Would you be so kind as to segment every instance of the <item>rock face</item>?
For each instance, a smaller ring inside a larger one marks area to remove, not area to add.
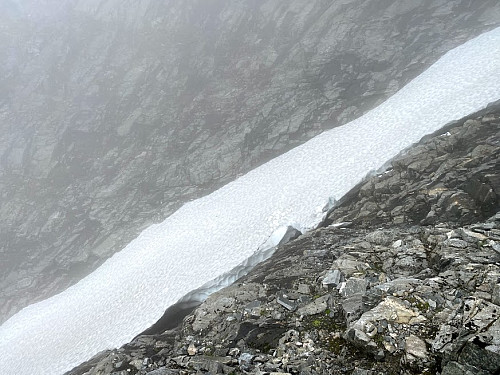
[[[31,1],[1,3],[0,56],[5,63],[0,66],[0,245],[0,322],[27,304],[52,295],[87,274],[153,222],[162,220],[187,200],[203,195],[264,161],[320,133],[323,129],[345,123],[380,103],[451,48],[499,24],[500,4],[495,0],[472,3],[468,0],[429,1],[307,1],[245,0],[129,1],[107,0]],[[488,204],[488,192],[481,187],[490,180],[473,180],[471,186]],[[447,197],[450,211],[454,202],[467,197]]]
[[[397,174],[371,177],[331,212],[324,227],[303,235],[278,249],[274,255],[232,286],[212,295],[189,315],[177,329],[139,337],[125,347],[102,354],[69,373],[90,375],[119,374],[240,374],[328,374],[498,374],[500,370],[500,213],[498,185],[489,185],[489,202],[462,189],[474,178],[486,184],[482,177],[499,170],[500,111],[497,105],[490,113],[472,116],[452,125],[441,134],[426,139],[392,161],[392,170],[400,169]],[[421,189],[429,185],[441,187],[440,194],[465,194],[471,202],[462,216],[449,215],[449,200],[439,197],[425,206],[436,213],[431,223],[425,210],[403,215],[397,222],[391,214],[394,208],[389,202],[396,201],[405,209]],[[385,190],[384,199],[364,194],[365,187],[379,184],[390,179],[393,190]],[[328,223],[335,218],[343,219],[347,211],[351,222],[348,228]],[[435,165],[443,166],[438,174]]]

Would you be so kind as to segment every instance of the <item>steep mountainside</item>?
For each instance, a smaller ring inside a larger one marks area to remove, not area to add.
[[[88,273],[147,226],[166,217],[183,202],[206,193],[252,167],[320,133],[323,129],[345,123],[387,98],[446,51],[500,23],[500,6],[496,0],[407,1],[353,0],[344,1],[210,0],[164,1],[72,0],[64,1],[5,1],[0,1],[0,56],[5,63],[0,68],[0,265],[0,323],[27,304],[56,293]]]
[[[500,109],[499,105],[453,124],[394,159],[387,173],[370,178],[346,196],[330,214],[323,227],[306,234],[278,249],[275,254],[233,285],[212,295],[175,329],[151,331],[119,349],[103,353],[67,374],[104,375],[146,374],[155,375],[194,374],[349,374],[360,375],[393,374],[491,375],[500,373],[500,184]]]

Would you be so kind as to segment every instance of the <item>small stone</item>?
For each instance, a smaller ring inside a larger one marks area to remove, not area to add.
[[[143,361],[140,359],[136,359],[131,361],[130,360],[129,364],[137,369],[137,370],[141,370],[143,365]]]
[[[437,304],[434,300],[430,299],[428,299],[427,302],[430,308],[434,310],[437,308]]]
[[[393,223],[397,225],[403,224],[405,220],[405,217],[401,215],[399,216],[397,216],[393,218]]]
[[[367,270],[371,268],[369,264],[358,260],[354,257],[347,254],[343,254],[332,263],[331,269],[338,270],[345,276],[351,276],[356,273],[356,274],[363,273]]]
[[[288,299],[282,295],[279,295],[276,300],[278,304],[279,304],[284,307],[288,310],[293,312],[294,311],[297,309],[297,304],[294,302]]]
[[[421,359],[425,359],[428,357],[428,353],[426,345],[426,343],[421,339],[417,336],[413,335],[408,336],[410,337],[406,337],[405,344],[405,351],[413,356]]]
[[[238,359],[238,362],[240,366],[244,367],[248,367],[251,363],[254,357],[252,354],[248,353],[242,353]]]
[[[374,354],[374,358],[379,361],[385,358],[385,352],[381,349],[379,350]]]
[[[466,249],[468,245],[467,242],[456,238],[452,238],[450,239],[445,241],[444,244],[452,247],[464,249],[465,247]]]
[[[187,351],[187,352],[189,356],[193,356],[197,354],[198,350],[196,346],[192,343],[188,346]]]
[[[471,231],[464,228],[462,228],[457,231],[461,234],[462,239],[470,243],[475,243],[479,241],[483,241],[487,239],[487,237],[483,234]]]
[[[355,295],[345,299],[342,303],[342,307],[345,319],[349,323],[359,318],[363,312],[363,303],[362,299],[360,295]]]
[[[393,248],[397,248],[401,247],[403,243],[402,240],[398,240],[394,242],[392,246]]]
[[[334,286],[338,286],[342,280],[343,276],[340,270],[337,269],[332,271],[328,271],[328,272],[323,279],[322,284],[326,286],[332,285]]]
[[[393,235],[392,232],[384,231],[380,230],[376,230],[376,231],[370,233],[365,236],[365,238],[368,242],[380,245],[390,245],[393,239]]]
[[[297,289],[298,293],[305,294],[311,294],[311,289],[310,285],[306,284],[299,284]]]
[[[475,292],[474,292],[473,296],[479,298],[490,301],[492,298],[491,294],[487,293],[488,292],[477,291]]]
[[[492,248],[492,249],[498,253],[500,253],[500,243],[496,242],[492,240],[491,241],[490,239],[489,244]]]
[[[253,360],[254,363],[264,363],[268,361],[268,360],[267,356],[263,355],[259,355],[253,358]]]
[[[346,283],[345,287],[343,288],[341,292],[343,296],[348,297],[352,296],[356,294],[360,294],[363,295],[366,291],[368,284],[366,280],[357,278],[350,278]]]
[[[499,305],[500,305],[500,284],[496,284],[493,289],[492,294],[492,300],[491,300],[494,304]]]
[[[325,295],[318,298],[314,300],[314,301],[303,307],[302,307],[298,310],[298,314],[307,316],[312,315],[318,314],[324,312],[328,307],[328,300],[330,296],[329,295]]]

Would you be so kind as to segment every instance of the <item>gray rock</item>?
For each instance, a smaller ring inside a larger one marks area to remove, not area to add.
[[[288,310],[293,312],[294,311],[297,309],[297,304],[282,295],[278,295],[276,299],[276,302]]]
[[[312,302],[305,306],[298,309],[297,312],[300,315],[307,315],[305,316],[312,315],[323,313],[328,307],[328,301],[330,297],[329,295],[319,297]]]
[[[391,232],[379,231],[376,231],[369,233],[365,238],[368,242],[380,245],[389,245],[393,240],[393,235]]]
[[[457,248],[463,249],[467,247],[468,246],[467,242],[464,241],[459,239],[453,238],[446,241],[445,240],[445,245],[451,246]]]
[[[299,284],[297,288],[297,291],[302,294],[308,295],[311,294],[311,286],[307,284]]]
[[[419,336],[411,335],[405,338],[405,350],[407,354],[416,358],[421,359],[427,359],[429,355],[425,341],[418,337]]]
[[[485,371],[492,374],[498,373],[500,370],[500,353],[496,353],[492,351],[485,349],[471,343],[467,343],[460,354],[458,362],[465,365],[474,367]]]
[[[340,289],[340,293],[344,296],[346,297],[350,297],[357,294],[361,295],[361,296],[365,294],[368,284],[367,280],[352,277],[348,279],[344,286]]]
[[[407,308],[401,299],[392,297],[387,297],[374,308],[366,312],[357,320],[351,323],[346,333],[346,338],[356,345],[366,345],[373,349],[378,348],[373,338],[377,333],[377,328],[378,322],[384,320],[388,322],[399,324],[416,324],[421,323],[427,319],[412,309]]]
[[[365,262],[357,260],[356,258],[350,255],[344,254],[337,259],[332,263],[332,269],[338,269],[346,278],[355,274],[361,274],[365,271],[370,268],[369,264]]]
[[[452,361],[447,364],[443,369],[441,373],[441,375],[491,375],[487,372],[483,371],[476,368],[460,364],[454,361]]]
[[[361,315],[364,311],[364,304],[361,295],[357,294],[347,298],[343,300],[341,304],[344,316],[348,324],[360,318]]]
[[[337,269],[338,270],[328,271],[327,273],[323,279],[322,282],[323,285],[327,286],[331,285],[335,287],[339,285],[343,278],[341,271]]]
[[[243,369],[247,369],[251,366],[254,355],[253,355],[250,353],[241,353],[241,354],[238,359],[238,363]]]

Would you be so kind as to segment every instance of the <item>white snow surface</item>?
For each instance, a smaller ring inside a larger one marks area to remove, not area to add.
[[[322,209],[331,197],[339,198],[371,171],[377,169],[396,154],[447,123],[484,108],[489,103],[500,99],[500,27],[482,35],[447,53],[426,71],[381,105],[355,121],[324,133],[252,171],[205,197],[188,203],[160,224],[149,227],[121,251],[117,253],[90,275],[58,295],[25,308],[0,327],[0,374],[30,375],[35,374],[61,374],[104,349],[121,346],[159,319],[167,307],[173,304],[189,291],[198,288],[243,263],[280,228],[292,225],[301,230],[315,227],[324,215]]]

